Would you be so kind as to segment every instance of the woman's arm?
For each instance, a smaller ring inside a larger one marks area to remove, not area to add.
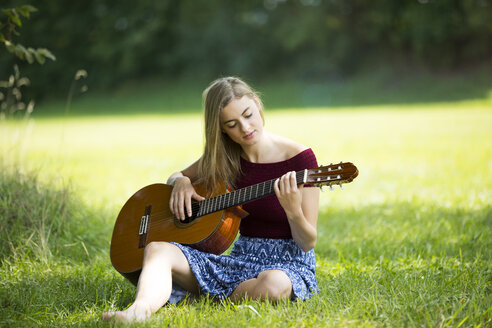
[[[309,251],[315,247],[317,236],[317,226],[319,199],[319,188],[306,188],[297,186],[296,175],[294,171],[287,173],[275,181],[274,186],[275,193],[286,213],[291,230],[293,238],[303,251]]]
[[[187,177],[189,178],[191,182],[193,182],[197,179],[198,175],[198,166],[199,160],[197,160],[189,166],[183,170],[173,173],[168,179],[166,184],[173,185],[175,184],[176,179],[183,177]]]
[[[192,183],[198,178],[198,160],[182,171],[173,173],[167,180],[167,184],[174,186],[172,190],[169,205],[171,212],[183,221],[185,218],[185,209],[188,216],[192,216],[192,207],[191,200],[194,199],[198,201],[206,199],[198,194],[193,187]]]

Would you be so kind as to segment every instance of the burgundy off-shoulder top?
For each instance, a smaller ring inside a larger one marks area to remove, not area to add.
[[[241,220],[240,231],[241,235],[249,237],[254,237],[280,239],[292,238],[290,227],[286,215],[275,194],[244,204],[242,208],[250,214]],[[305,169],[309,169],[318,167],[316,157],[310,147],[291,158],[280,162],[270,163],[253,163],[241,158],[241,167],[243,174],[236,183],[236,189],[245,187],[269,180],[277,178],[290,171],[299,171]]]

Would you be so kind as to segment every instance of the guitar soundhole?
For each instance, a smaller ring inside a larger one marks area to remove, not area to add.
[[[174,222],[177,228],[185,228],[189,227],[197,222],[197,216],[194,212],[190,218],[187,214],[184,220],[181,220],[176,217],[174,217]]]

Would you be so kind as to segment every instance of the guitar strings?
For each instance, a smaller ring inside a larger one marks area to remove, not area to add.
[[[256,198],[260,198],[270,194],[273,189],[273,184],[276,179],[271,179],[260,183],[232,191],[229,193],[219,195],[200,201],[192,203],[192,216],[197,215],[201,208],[201,205],[204,205],[211,210],[206,212],[202,216],[223,210],[224,209],[235,206],[248,201],[256,199],[251,197],[254,188],[256,187],[258,194],[258,190],[262,184],[263,186],[263,190],[260,195],[256,194]],[[296,180],[297,184],[303,184],[303,170],[296,172]],[[160,215],[166,213],[169,217],[174,216],[169,209],[152,213],[151,216]],[[241,200],[241,192],[244,196],[249,195],[249,200],[245,199]],[[267,184],[269,184],[266,194],[264,189]],[[235,199],[235,193],[239,194],[237,201]],[[224,199],[224,197],[229,197],[229,199]],[[231,196],[232,198],[232,204],[231,201]]]
[[[219,195],[200,201],[192,203],[192,217],[197,216],[200,211],[202,205],[207,206],[205,212],[200,217],[208,215],[246,202],[258,198],[261,198],[271,193],[273,189],[273,182],[278,179],[273,179],[232,191],[231,192]],[[153,222],[167,221],[172,217],[174,221],[175,215],[168,208],[163,210],[154,212],[149,215]],[[296,180],[297,184],[302,184],[304,179],[303,175],[304,171],[296,171]],[[241,192],[244,192],[243,196],[249,195],[250,200],[241,200]],[[257,188],[256,194],[256,198],[251,198],[254,186]],[[258,190],[262,184],[263,186],[263,190],[258,197]],[[238,199],[236,202],[234,193],[239,193]],[[266,184],[270,184],[266,193],[265,192],[265,188]],[[229,199],[221,199],[228,195]],[[232,205],[231,202],[231,194],[232,196]],[[214,204],[214,199],[216,200]]]
[[[207,210],[200,217],[232,207],[236,206],[242,203],[271,194],[273,189],[273,185],[276,179],[273,179],[232,191],[231,192],[219,195],[200,201],[192,203],[192,215],[198,215],[202,205],[207,206]],[[170,209],[168,209],[151,213],[151,218],[164,214],[165,216],[174,217]],[[296,174],[296,182],[299,184],[303,182],[302,171],[298,171]],[[256,186],[257,189],[255,197],[252,197],[253,190]],[[258,191],[261,185],[263,185],[263,190],[258,196]],[[249,196],[241,200],[241,193],[245,196]],[[237,201],[235,199],[235,193],[239,194]],[[269,184],[268,188],[265,193],[265,187]],[[225,197],[229,197],[229,199],[225,199]],[[230,201],[232,196],[232,202]]]

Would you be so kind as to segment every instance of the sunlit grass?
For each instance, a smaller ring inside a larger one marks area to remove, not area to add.
[[[489,128],[492,124],[492,112],[486,109],[487,103],[446,104],[392,107],[347,108],[342,110],[303,109],[266,112],[266,129],[289,137],[313,148],[320,164],[343,161],[351,161],[360,168],[360,175],[353,184],[346,187],[350,191],[322,194],[322,204],[345,203],[356,205],[395,200],[411,201],[416,199],[457,205],[457,202],[471,206],[485,203],[490,197],[491,176],[486,172],[492,168],[492,140]],[[111,116],[57,119],[41,118],[34,121],[29,129],[20,127],[18,123],[2,123],[0,149],[5,159],[20,158],[18,165],[43,172],[42,176],[58,176],[63,180],[70,180],[90,203],[120,204],[141,186],[159,181],[164,182],[171,173],[187,166],[199,157],[203,148],[202,115],[197,114],[173,115]],[[20,131],[20,136],[15,140],[11,137]]]
[[[360,176],[344,189],[322,193],[316,252],[320,294],[309,301],[274,305],[269,303],[247,302],[238,305],[201,298],[198,302],[163,308],[149,323],[137,326],[213,327],[217,326],[342,327],[484,327],[491,324],[492,200],[492,108],[490,99],[464,102],[393,106],[348,107],[341,109],[316,108],[280,110],[266,110],[266,128],[312,147],[320,164],[343,161],[352,161],[360,170]],[[99,315],[104,310],[125,308],[131,301],[135,289],[113,270],[109,262],[108,253],[112,224],[121,206],[132,193],[146,184],[165,181],[172,172],[183,168],[199,157],[203,146],[201,113],[178,114],[51,118],[39,116],[30,126],[24,122],[0,122],[0,152],[4,164],[27,172],[35,170],[41,184],[56,187],[70,185],[75,189],[74,197],[81,205],[74,220],[80,225],[75,235],[55,245],[56,251],[41,261],[34,252],[19,252],[3,258],[0,274],[0,326],[100,326]]]

